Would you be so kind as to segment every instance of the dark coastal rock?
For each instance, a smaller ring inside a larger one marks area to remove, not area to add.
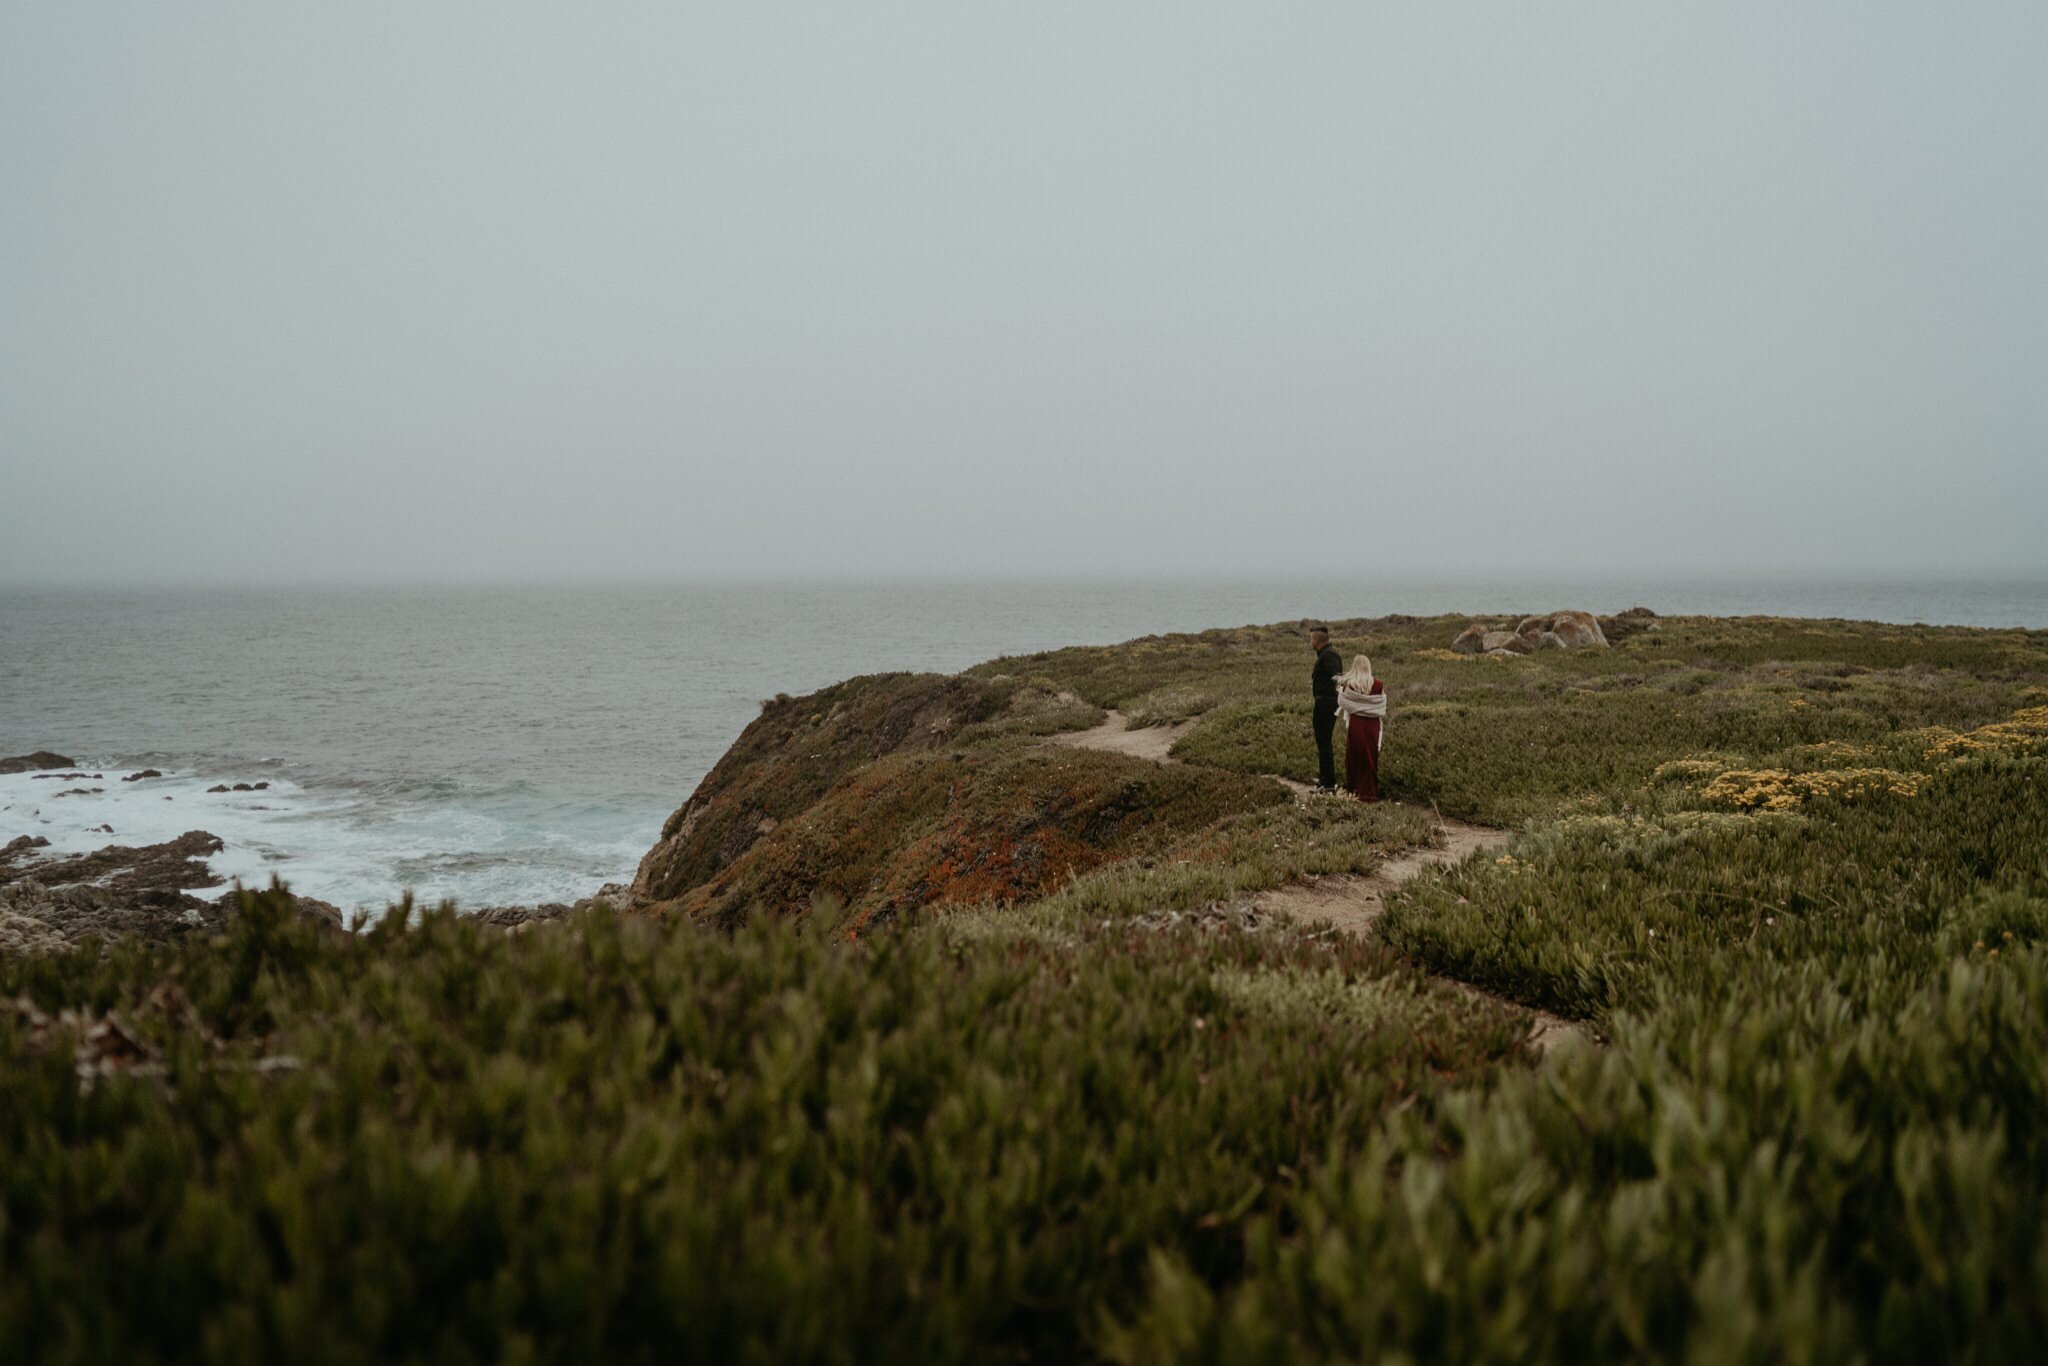
[[[75,795],[92,795],[102,793],[104,788],[93,787],[95,788],[79,788],[69,789],[56,793],[55,796],[60,797]]]
[[[95,937],[108,946],[130,935],[152,944],[173,943],[195,933],[212,933],[224,929],[239,909],[239,887],[206,901],[190,892],[221,885],[202,860],[223,847],[220,840],[206,831],[193,831],[161,844],[137,847],[113,846],[88,854],[56,859],[35,859],[34,852],[49,847],[45,837],[21,837],[0,848],[0,954],[59,952]],[[339,929],[344,923],[338,908],[316,899],[290,896],[293,913]]]
[[[31,877],[0,886],[0,953],[41,953],[65,951],[93,937],[109,945],[131,934],[151,943],[171,943],[192,933],[222,927],[225,918],[218,909],[179,891],[124,894],[90,885],[52,886]]]
[[[294,914],[301,918],[314,920],[336,930],[346,929],[346,920],[340,909],[331,903],[294,894],[280,884],[274,884],[271,890],[285,894]],[[242,888],[238,885],[216,899],[213,905],[225,914],[231,915],[239,909],[239,899],[247,892],[255,890]]]
[[[150,892],[181,892],[188,889],[220,886],[221,881],[202,861],[223,848],[221,840],[206,831],[191,831],[172,840],[154,845],[134,847],[114,845],[88,853],[35,863],[34,879],[51,888],[89,884],[119,896],[131,897]],[[14,871],[0,867],[0,879],[8,879]]]
[[[205,790],[210,794],[221,793],[225,793],[231,790],[226,784],[217,784]]]
[[[0,885],[18,875],[15,871],[20,864],[34,861],[34,851],[49,848],[50,842],[46,837],[23,835],[0,847]]]
[[[634,903],[631,886],[623,883],[607,883],[590,895],[571,903],[544,903],[532,906],[503,906],[482,908],[472,914],[477,922],[515,932],[523,931],[536,925],[591,911],[630,909]]]
[[[31,754],[0,759],[0,774],[13,774],[48,769],[68,769],[76,767],[76,760],[48,751],[39,751]]]
[[[513,932],[521,932],[534,925],[554,921],[568,916],[572,909],[567,903],[544,903],[532,906],[509,906],[487,907],[473,913],[472,918],[479,923]]]
[[[101,779],[104,775],[97,773],[89,774],[75,771],[66,773],[40,773],[33,775],[32,780],[94,780]]]
[[[121,781],[126,782],[132,782],[165,776],[161,771],[151,768],[124,777]]]
[[[43,910],[45,914],[28,914],[16,909],[13,889],[0,889],[0,956],[25,957],[63,951],[71,946],[67,937],[47,921],[47,903],[35,903],[34,909]]]

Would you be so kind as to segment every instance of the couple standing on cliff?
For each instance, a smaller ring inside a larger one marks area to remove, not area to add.
[[[1312,679],[1314,733],[1319,755],[1318,792],[1337,791],[1332,735],[1340,714],[1345,720],[1345,790],[1360,801],[1378,801],[1377,769],[1386,712],[1384,685],[1374,677],[1370,660],[1364,653],[1355,656],[1350,670],[1345,672],[1339,652],[1331,644],[1327,626],[1312,627],[1309,639],[1316,656]]]

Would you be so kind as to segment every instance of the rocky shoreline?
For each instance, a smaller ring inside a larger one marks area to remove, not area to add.
[[[169,841],[143,846],[111,845],[89,853],[63,857],[44,855],[48,840],[24,835],[0,846],[0,954],[39,954],[66,951],[94,938],[108,946],[130,935],[150,944],[171,944],[220,931],[234,914],[240,887],[227,887],[204,861],[223,846],[211,833],[196,829]],[[578,902],[484,907],[468,914],[479,923],[514,931],[603,904],[620,905],[630,896],[624,884],[610,884]],[[335,905],[310,897],[291,895],[295,912],[341,931],[350,919]]]
[[[210,832],[195,830],[161,843],[142,846],[111,845],[89,853],[54,858],[42,853],[49,841],[39,836],[21,836],[0,847],[0,952],[16,954],[58,952],[95,938],[108,945],[130,935],[151,943],[171,943],[222,929],[233,912],[235,888],[204,897],[193,894],[223,887],[204,860],[223,846]],[[341,928],[343,921],[338,908],[311,898],[294,897],[295,907],[301,915]]]
[[[171,944],[221,931],[234,913],[240,888],[228,884],[208,866],[207,859],[223,849],[223,841],[207,830],[192,830],[166,841],[141,845],[113,844],[77,855],[52,855],[47,837],[23,835],[0,845],[0,954],[22,955],[61,952],[95,939],[107,946],[131,936],[151,944]],[[469,913],[480,923],[512,930],[555,919],[603,902],[616,905],[630,894],[623,884],[612,884],[577,902],[485,907]],[[74,760],[52,751],[0,759],[0,771],[61,779],[98,777],[78,771]],[[350,919],[335,905],[311,897],[291,896],[298,914],[340,930]]]

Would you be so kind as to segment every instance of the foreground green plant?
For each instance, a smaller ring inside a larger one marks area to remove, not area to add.
[[[492,1360],[534,1352],[574,1359],[973,1359],[991,1342],[1050,1357],[1079,1352],[1102,1313],[1137,1294],[1149,1249],[1169,1244],[1221,1281],[1241,1266],[1243,1224],[1312,1166],[1334,1135],[1362,1136],[1376,1114],[1523,1055],[1514,1014],[1427,981],[1386,950],[1280,932],[1213,939],[1194,927],[1092,926],[1070,946],[883,931],[854,946],[769,923],[731,937],[597,915],[511,937],[439,911],[407,928],[404,910],[355,938],[289,920],[280,896],[250,896],[230,937],[179,953],[83,953],[6,968],[5,989],[30,1008],[0,1013],[0,1335],[13,1359]],[[1379,1029],[1337,1019],[1266,1030],[1246,991],[1299,972],[1372,1006]],[[122,1020],[143,1053],[82,1088],[74,1064],[90,1023],[34,1030],[29,1017],[77,1006]]]
[[[1994,1362],[2028,1360],[2048,1321],[2048,1234],[2041,1217],[2048,1086],[2038,1047],[2048,1024],[2048,954],[2032,946],[1994,961],[1955,961],[1888,1015],[1817,967],[1774,968],[1710,1006],[1677,990],[1612,1023],[1608,1049],[1575,1051],[1540,1074],[1510,1073],[1493,1085],[1449,1096],[1428,1116],[1400,1115],[1248,1229],[1245,1273],[1225,1289],[1171,1248],[1156,1254],[1144,1307],[1106,1335],[1107,1354],[1128,1362],[1280,1360]],[[1857,978],[1882,981],[1886,965],[1868,964]]]

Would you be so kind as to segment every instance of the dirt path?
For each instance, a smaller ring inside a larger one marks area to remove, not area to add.
[[[1170,751],[1173,744],[1193,728],[1193,721],[1158,727],[1131,728],[1126,715],[1111,709],[1102,724],[1090,730],[1058,734],[1048,738],[1058,743],[1113,752],[1161,762],[1171,762]]]
[[[1384,862],[1369,875],[1327,877],[1311,882],[1291,884],[1262,893],[1253,902],[1257,909],[1281,912],[1306,921],[1326,921],[1352,934],[1366,935],[1382,912],[1384,896],[1428,869],[1456,864],[1475,852],[1501,847],[1509,840],[1508,832],[1473,825],[1438,816],[1432,830],[1437,846],[1411,850]]]
[[[1252,903],[1255,910],[1283,915],[1304,923],[1326,923],[1343,932],[1363,937],[1371,933],[1388,894],[1425,871],[1458,863],[1473,854],[1505,845],[1511,836],[1507,831],[1473,825],[1432,813],[1433,847],[1411,850],[1382,863],[1371,874],[1330,877],[1284,885],[1256,895]],[[1049,737],[1056,743],[1105,750],[1166,763],[1175,761],[1170,754],[1171,746],[1194,726],[1192,721],[1170,726],[1131,729],[1124,714],[1110,709],[1104,723],[1090,730]],[[1489,997],[1531,1015],[1531,1043],[1545,1053],[1582,1032],[1580,1025],[1553,1014],[1506,1001],[1467,983],[1447,978],[1469,994]],[[1339,800],[1314,797],[1310,785],[1278,777],[1301,800]]]
[[[1455,864],[1471,855],[1506,845],[1510,833],[1433,815],[1434,847],[1411,850],[1383,862],[1368,875],[1331,877],[1284,885],[1256,895],[1252,904],[1256,910],[1285,915],[1303,923],[1328,923],[1340,931],[1363,937],[1371,934],[1389,893],[1428,870]],[[1505,999],[1466,982],[1444,977],[1469,995],[1488,998],[1530,1016],[1530,1042],[1544,1054],[1583,1032],[1579,1023]]]

